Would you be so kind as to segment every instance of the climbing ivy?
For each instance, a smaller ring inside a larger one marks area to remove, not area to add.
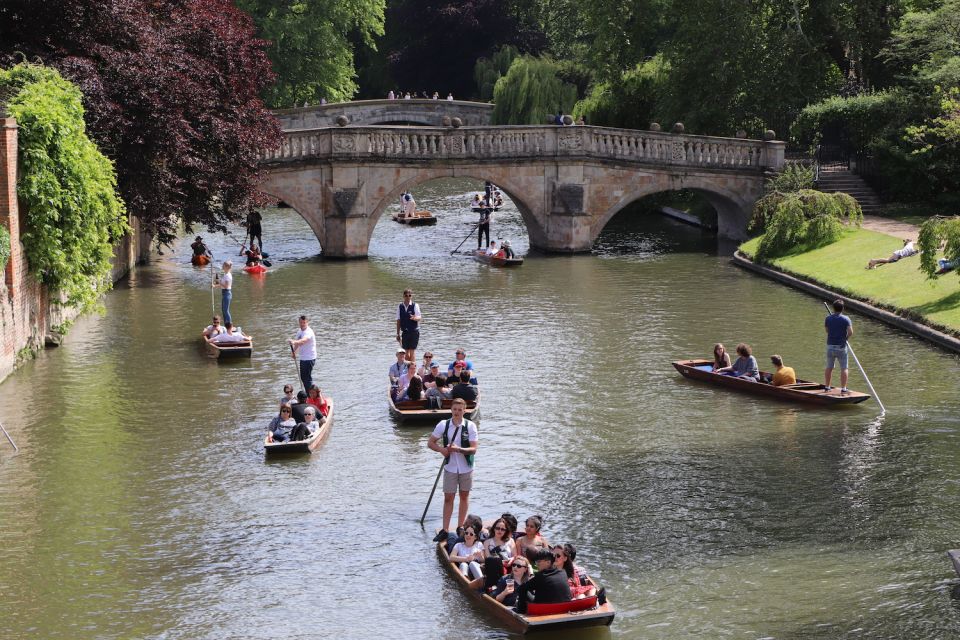
[[[10,234],[6,227],[0,224],[0,272],[3,272],[10,257],[11,253]]]
[[[853,224],[858,226],[862,220],[862,211],[853,196],[842,193],[829,194],[807,189],[790,193],[775,191],[766,195],[757,202],[751,224],[751,231],[763,230],[764,234],[758,246],[757,255],[758,260],[765,261],[791,253],[808,250],[827,245],[839,239],[845,225]]]
[[[20,176],[18,182],[18,196],[26,214],[26,220],[21,237],[29,264],[37,278],[60,296],[64,304],[86,310],[97,306],[100,295],[112,286],[109,277],[114,242],[128,230],[124,204],[116,194],[116,178],[113,165],[86,135],[80,90],[54,70],[40,65],[23,63],[6,70],[0,69],[0,94],[8,95],[7,110],[18,122]]]
[[[937,257],[942,247],[943,258],[951,262],[960,263],[960,216],[948,217],[934,216],[926,220],[921,226],[918,238],[917,247],[920,252],[920,269],[928,278],[933,279],[938,277],[940,268],[937,261]],[[957,273],[960,273],[960,269],[956,269]]]

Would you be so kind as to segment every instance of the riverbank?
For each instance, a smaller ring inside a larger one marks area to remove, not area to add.
[[[742,244],[734,260],[735,264],[823,298],[841,296],[856,301],[856,310],[931,341],[947,349],[960,352],[960,282],[954,273],[930,281],[919,269],[919,260],[916,256],[867,270],[866,265],[871,258],[886,257],[903,245],[900,238],[869,229],[850,230],[838,242],[811,251],[774,260],[768,265],[760,265],[753,262],[759,237]]]

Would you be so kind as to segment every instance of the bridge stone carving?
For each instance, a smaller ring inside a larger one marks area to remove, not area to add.
[[[493,181],[515,202],[525,222],[533,248],[553,252],[588,252],[607,222],[621,209],[642,197],[666,190],[693,189],[704,195],[718,211],[718,233],[728,238],[744,239],[753,203],[762,193],[765,178],[783,166],[785,143],[585,126],[503,126],[450,128],[410,127],[370,127],[314,128],[286,131],[280,148],[261,155],[265,171],[261,189],[297,208],[318,237],[325,257],[365,257],[371,235],[384,210],[396,202],[400,194],[430,180],[443,177],[465,177]]]
[[[348,126],[368,126],[398,124],[411,124],[429,126],[450,126],[448,119],[459,118],[464,126],[490,126],[494,105],[479,102],[418,99],[400,100],[367,100],[325,104],[273,111],[284,130],[321,128],[339,126],[338,117],[345,116]]]

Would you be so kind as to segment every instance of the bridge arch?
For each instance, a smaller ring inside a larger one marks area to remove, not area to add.
[[[315,180],[303,180],[304,171],[277,171],[268,173],[258,185],[258,190],[265,194],[285,203],[297,212],[307,223],[315,235],[322,250],[326,246],[327,242],[326,224],[319,204],[322,197],[322,193]],[[314,170],[315,173],[322,175],[322,170]]]

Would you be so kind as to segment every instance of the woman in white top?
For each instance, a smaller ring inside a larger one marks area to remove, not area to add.
[[[463,532],[464,541],[455,545],[450,556],[450,560],[458,565],[464,576],[479,578],[483,577],[481,565],[485,557],[484,545],[478,539],[477,533],[472,526],[467,526]]]
[[[232,324],[232,319],[230,313],[230,306],[232,299],[232,273],[231,275],[232,262],[228,260],[223,263],[222,267],[223,271],[223,275],[219,276],[216,283],[222,291],[222,313],[224,324]]]

